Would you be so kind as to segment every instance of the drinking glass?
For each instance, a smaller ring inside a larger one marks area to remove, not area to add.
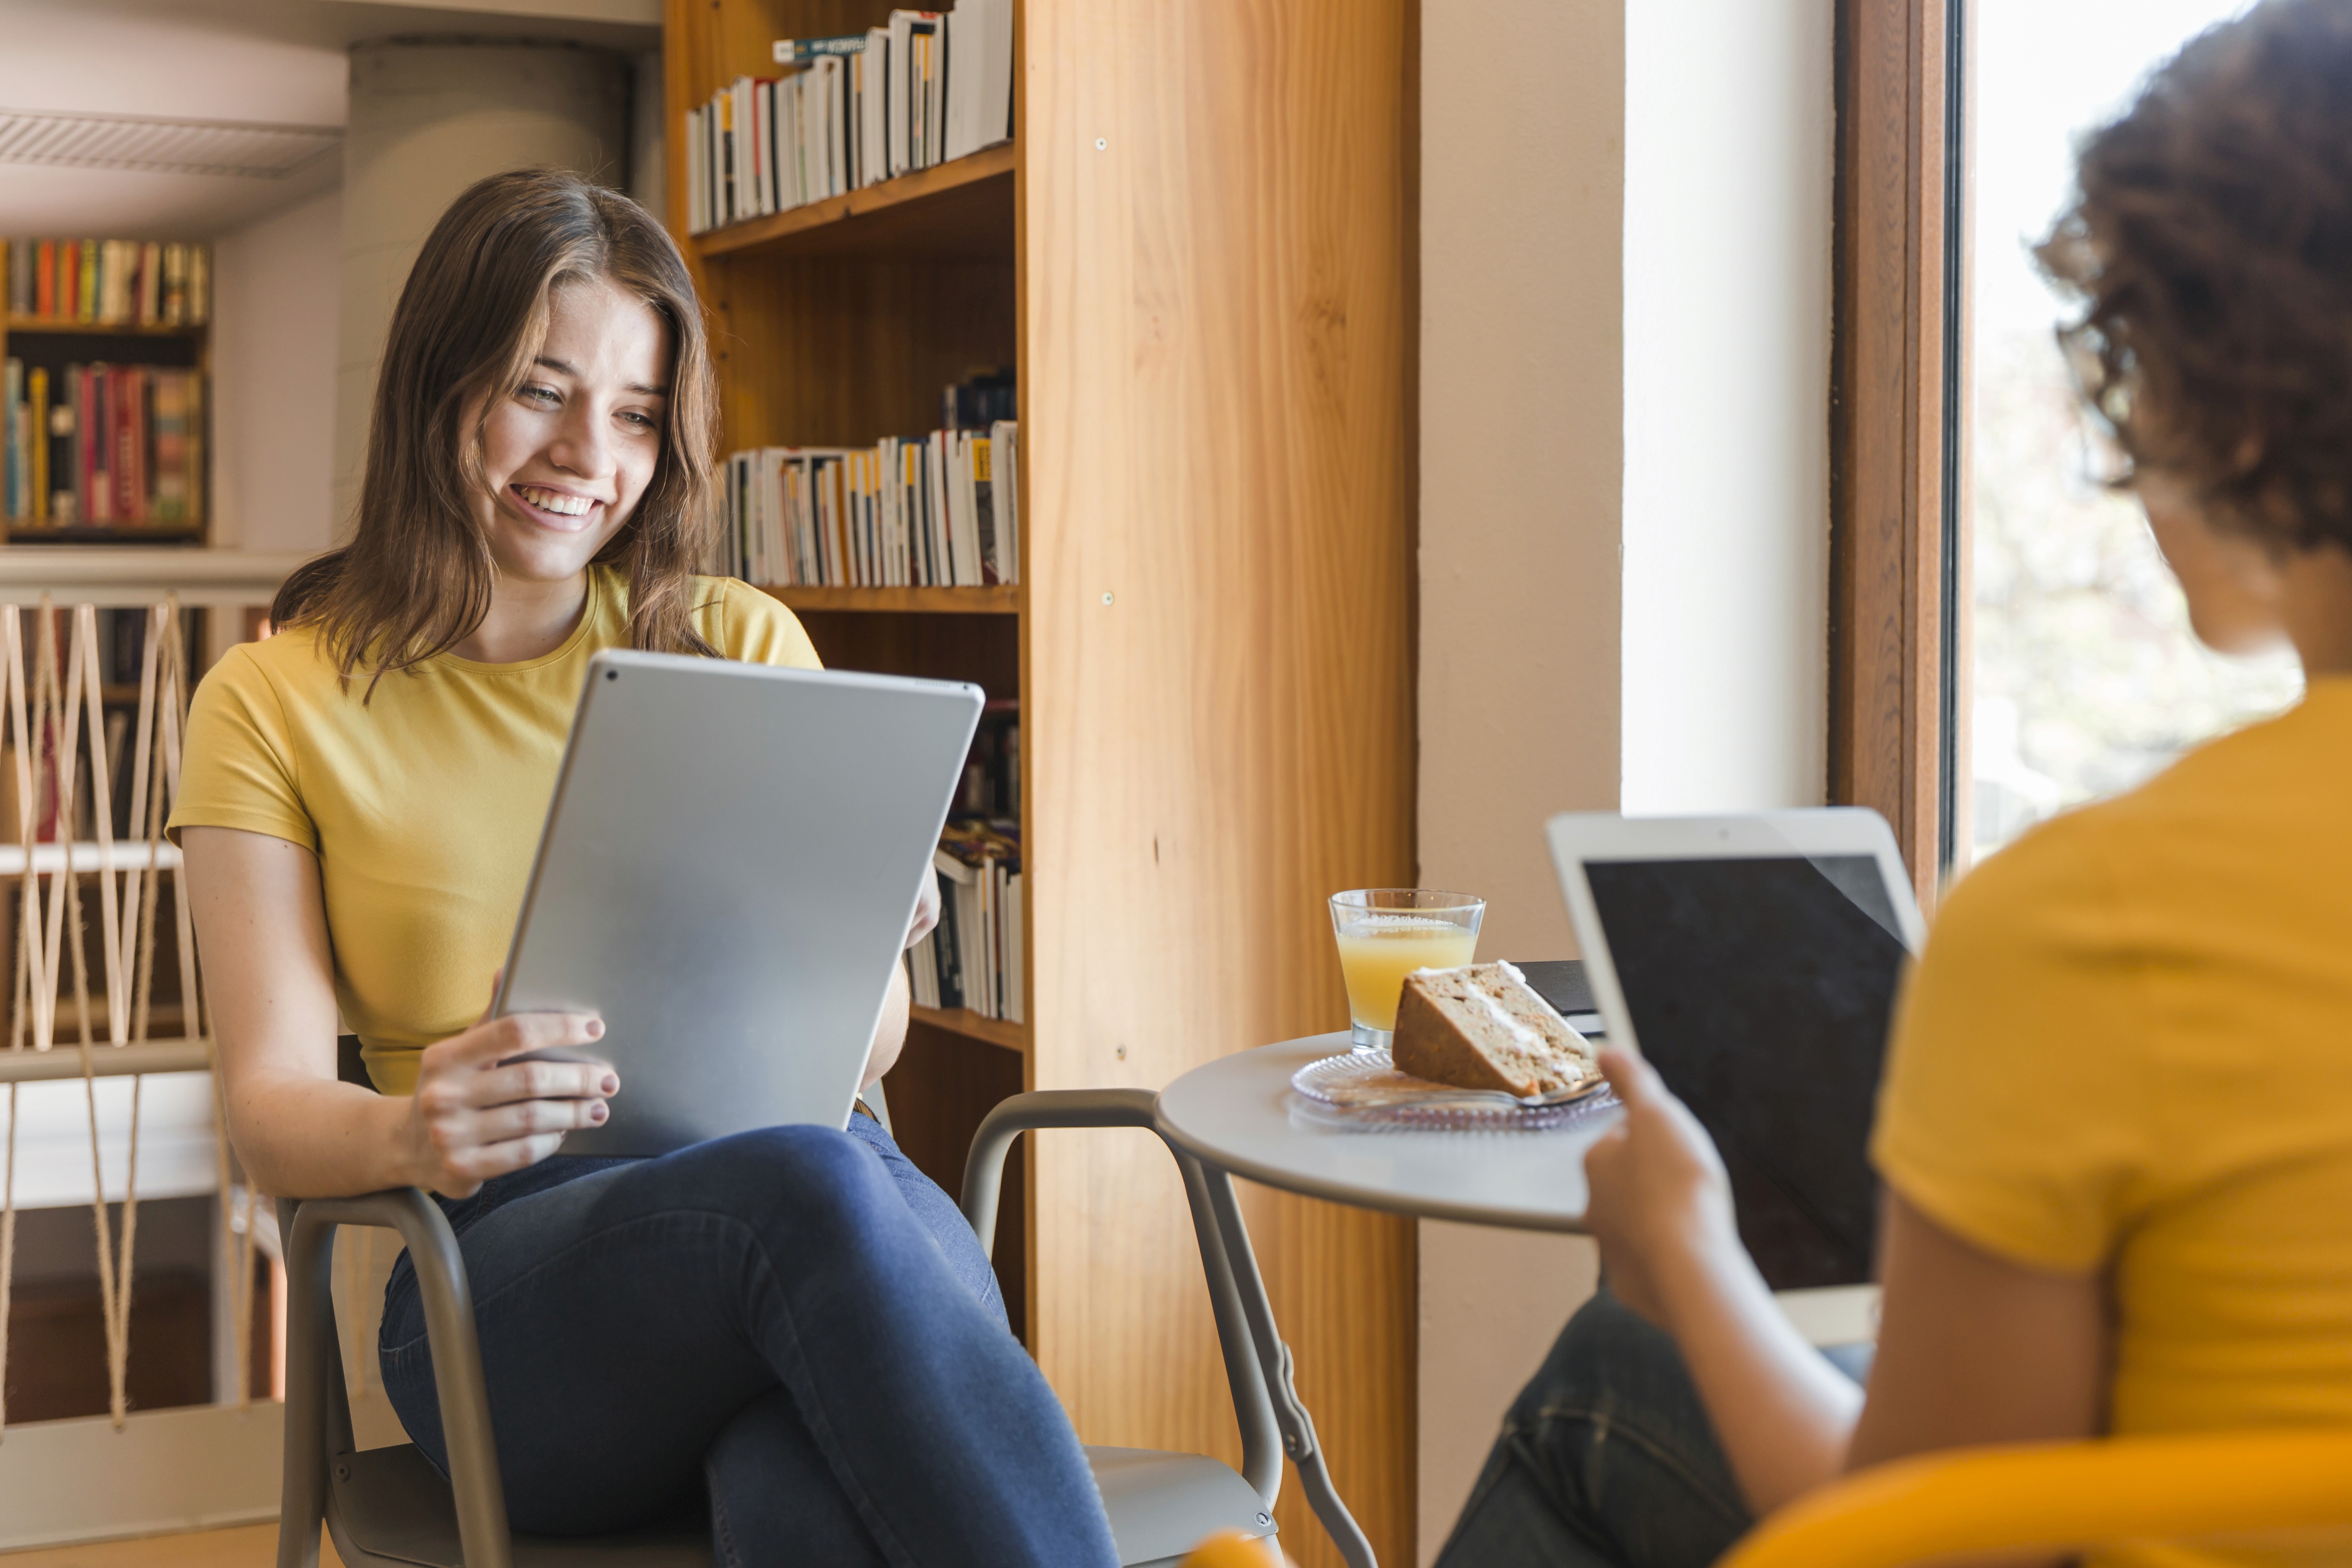
[[[1329,900],[1330,913],[1349,1002],[1352,1048],[1366,1050],[1390,1046],[1404,978],[1417,969],[1456,967],[1472,963],[1486,902],[1481,899],[1459,893],[1417,889],[1369,889],[1339,893]]]

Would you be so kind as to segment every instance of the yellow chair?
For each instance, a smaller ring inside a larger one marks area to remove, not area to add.
[[[2299,1429],[2138,1437],[1964,1449],[1890,1463],[1856,1474],[1780,1510],[1750,1531],[1716,1568],[1890,1568],[1950,1554],[2029,1550],[2079,1551],[2122,1543],[2352,1530],[2352,1431]],[[2352,1534],[2338,1546],[2352,1557]]]

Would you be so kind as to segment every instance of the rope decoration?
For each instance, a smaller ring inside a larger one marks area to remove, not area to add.
[[[124,1426],[135,1250],[141,1076],[132,1075],[131,1124],[121,1235],[112,1235],[101,1158],[82,877],[96,871],[109,1047],[145,1043],[149,1037],[163,826],[179,787],[182,738],[189,693],[183,624],[175,600],[151,607],[145,630],[127,820],[146,844],[145,864],[116,869],[111,769],[108,759],[94,606],[77,605],[62,678],[58,669],[58,612],[45,595],[37,613],[29,671],[20,609],[0,605],[0,678],[17,797],[16,841],[26,848],[16,892],[17,927],[9,1050],[47,1052],[55,1047],[61,966],[70,971],[77,1037],[89,1110],[95,1235],[113,1426]],[[250,1203],[238,1214],[231,1176],[226,1111],[215,1069],[215,1150],[226,1263],[231,1267],[238,1404],[249,1404],[255,1232]],[[0,1163],[0,1427],[5,1429],[8,1317],[14,1262],[17,1083],[8,1084],[8,1128]],[[173,900],[185,1037],[205,1039],[192,919],[183,878]],[[74,840],[85,715],[99,865],[87,870],[74,866]],[[37,781],[53,802],[61,858],[53,870],[36,868]]]

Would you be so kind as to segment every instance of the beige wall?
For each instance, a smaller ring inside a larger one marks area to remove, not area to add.
[[[213,337],[215,542],[252,551],[319,551],[328,547],[335,529],[332,493],[336,339],[341,253],[341,191],[334,190],[221,237],[215,246],[215,318]]]
[[[1476,891],[1490,900],[1482,957],[1572,956],[1575,944],[1540,837],[1541,821],[1562,809],[1686,811],[1818,803],[1825,761],[1826,404],[1832,77],[1830,0],[1423,0],[1423,87],[1419,845],[1423,884]],[[1421,1228],[1419,1537],[1425,1563],[1451,1529],[1510,1401],[1595,1278],[1593,1251],[1582,1241],[1425,1223]]]

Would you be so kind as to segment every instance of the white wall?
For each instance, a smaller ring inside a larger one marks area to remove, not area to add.
[[[1625,5],[1623,651],[1622,809],[1637,814],[1820,805],[1826,782],[1827,473],[1832,152],[1832,13],[1828,0],[1654,0]]]
[[[336,351],[341,268],[341,191],[335,190],[224,236],[215,243],[214,412],[214,539],[219,544],[256,551],[320,551],[330,546],[340,521],[332,510]]]
[[[1565,809],[1690,810],[1818,803],[1825,772],[1827,398],[1832,73],[1830,0],[1423,0],[1423,30],[1420,742],[1421,881],[1488,898],[1482,957],[1548,958],[1576,951],[1539,833],[1544,817]],[[1449,1532],[1510,1401],[1595,1278],[1589,1243],[1431,1223],[1421,1226],[1419,1520],[1424,1563]]]

